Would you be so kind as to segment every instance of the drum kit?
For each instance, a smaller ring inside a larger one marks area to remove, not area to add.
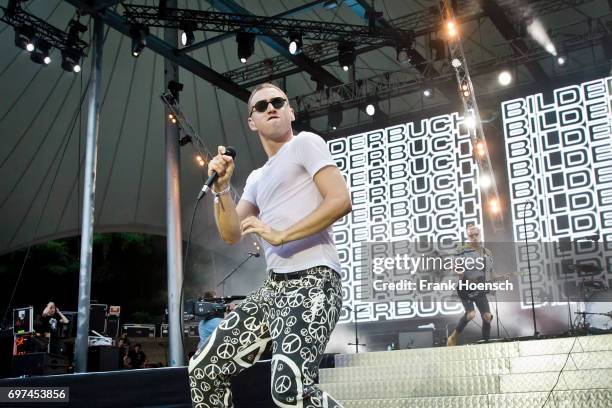
[[[582,264],[576,264],[569,267],[583,274],[589,274],[590,278],[583,278],[578,285],[578,293],[581,300],[577,303],[579,311],[573,312],[576,316],[574,323],[575,330],[592,332],[593,331],[607,331],[612,330],[612,294],[609,290],[606,280],[601,277],[595,277],[594,274],[602,272],[602,269],[594,265]]]

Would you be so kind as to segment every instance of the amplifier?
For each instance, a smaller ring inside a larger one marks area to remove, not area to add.
[[[154,324],[123,324],[122,327],[122,334],[127,334],[128,337],[147,337],[154,338],[156,334],[156,329]]]
[[[29,353],[31,354],[18,355],[13,357],[13,363],[11,375],[15,377],[23,376],[52,375],[68,373],[69,364],[67,359],[65,357],[46,353]]]

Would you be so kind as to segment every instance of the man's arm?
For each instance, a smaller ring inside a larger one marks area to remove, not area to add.
[[[319,207],[303,219],[284,231],[277,231],[264,224],[254,216],[246,217],[242,223],[242,235],[254,232],[273,245],[281,245],[288,242],[304,238],[319,232],[326,228],[351,211],[352,207],[347,186],[338,168],[334,166],[326,166],[317,172],[313,179],[323,199]]]
[[[56,307],[56,310],[59,315],[61,318],[60,322],[63,324],[67,324],[69,323],[69,319],[68,319],[63,315],[59,309],[59,308]]]
[[[234,244],[240,241],[242,237],[240,227],[240,223],[246,218],[250,216],[254,217],[258,215],[258,208],[248,201],[241,199],[236,206],[230,194],[226,194],[219,197],[218,202],[214,204],[214,209],[216,224],[219,232],[223,241],[229,244]]]

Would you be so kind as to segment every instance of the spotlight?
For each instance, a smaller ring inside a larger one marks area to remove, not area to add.
[[[32,61],[39,64],[43,64],[48,65],[51,61],[49,55],[49,51],[52,45],[45,40],[39,38],[36,41],[36,49],[32,52],[30,57]]]
[[[34,50],[34,37],[35,33],[33,28],[28,26],[15,27],[15,45],[20,48],[21,48],[30,52]]]
[[[492,213],[496,214],[500,211],[499,204],[497,200],[498,199],[491,199],[489,202],[489,208]]]
[[[545,45],[545,50],[551,54],[556,56],[557,54],[556,48],[553,43],[549,43]]]
[[[454,38],[457,34],[457,29],[456,25],[454,21],[450,20],[451,21],[448,21],[446,25],[447,29],[448,36],[452,38],[453,36]]]
[[[490,175],[486,173],[482,174],[481,174],[479,182],[481,188],[486,189],[490,187],[492,183],[492,179]]]
[[[500,72],[498,76],[498,81],[500,85],[504,86],[508,86],[512,81],[512,75],[509,70],[505,69]]]
[[[485,145],[483,141],[478,141],[475,146],[475,154],[482,158],[483,157],[486,155],[486,149]]]
[[[251,57],[254,52],[254,48],[255,36],[252,34],[244,32],[240,32],[236,34],[237,50],[238,57],[241,63],[245,64],[250,56]]]
[[[338,45],[338,62],[342,67],[344,71],[348,71],[350,66],[354,65],[356,57],[354,47],[352,43],[347,42],[343,42]]]
[[[79,73],[81,70],[80,64],[81,54],[80,50],[73,48],[69,48],[61,51],[62,59],[61,66],[65,71]]]
[[[468,83],[464,81],[461,85],[460,88],[461,92],[464,97],[469,97],[470,95],[470,91]]]
[[[370,116],[373,116],[376,112],[376,108],[373,103],[368,103],[365,109],[366,113]]]
[[[186,29],[182,32],[181,37],[181,42],[183,46],[188,46],[192,45],[195,41],[195,37],[194,32],[190,29]]]
[[[471,129],[475,129],[476,125],[476,121],[474,117],[471,113],[469,113],[464,116],[464,124],[467,128]]]
[[[563,54],[559,54],[556,58],[556,62],[558,66],[564,66],[567,62],[567,56]]]
[[[301,52],[303,44],[302,39],[302,35],[299,33],[291,33],[289,37],[290,41],[289,42],[289,52],[293,55],[295,55]]]
[[[454,68],[458,68],[461,67],[462,63],[461,62],[458,58],[454,58],[451,62],[451,64]]]
[[[431,88],[425,88],[423,91],[423,96],[427,98],[429,98],[433,96],[433,89]]]
[[[328,109],[328,127],[334,130],[341,124],[343,117],[343,110],[341,104],[331,104]]]
[[[130,29],[130,35],[132,39],[132,43],[131,47],[132,55],[137,58],[146,46],[147,42],[146,43],[146,38],[150,32],[146,26],[138,25],[133,25]]]

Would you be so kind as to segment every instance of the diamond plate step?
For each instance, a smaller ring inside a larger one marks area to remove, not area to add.
[[[541,408],[549,393],[547,392],[530,393],[494,394],[487,395],[467,396],[431,397],[396,399],[341,400],[344,408],[471,408],[476,407],[499,408]],[[554,391],[549,398],[544,408],[610,408],[612,399],[612,390],[589,390]]]
[[[421,364],[427,362],[442,362],[506,358],[562,354],[566,354],[571,350],[577,352],[612,351],[612,335],[589,336],[574,338],[552,339],[482,344],[452,347],[417,349],[380,352],[372,352],[356,354],[340,354],[335,356],[335,367],[342,367],[401,366],[409,364]]]

